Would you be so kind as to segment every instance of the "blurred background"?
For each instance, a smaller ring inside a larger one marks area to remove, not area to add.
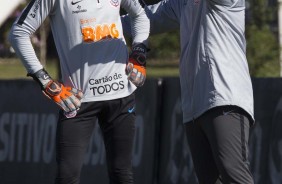
[[[278,3],[276,0],[246,0],[246,27],[247,49],[247,56],[252,77],[280,77],[281,66],[280,68],[279,55],[280,51],[279,46]],[[15,54],[7,39],[9,30],[12,24],[29,1],[27,0],[1,0],[0,33],[0,79],[25,78],[26,73]],[[174,76],[178,76],[179,48],[179,31],[157,35],[152,35],[150,38],[150,46],[152,49],[148,56],[148,77]],[[47,18],[44,24],[31,39],[40,60],[54,76],[58,71],[58,58],[49,26]],[[158,0],[146,0],[146,4],[152,4],[158,2]]]
[[[53,184],[55,168],[55,134],[58,108],[40,93],[40,89],[30,78],[26,77],[26,72],[22,64],[16,56],[7,39],[11,26],[22,10],[31,1],[27,0],[0,0],[0,117],[0,184]],[[149,42],[151,50],[148,55],[147,70],[148,79],[143,87],[138,89],[136,93],[137,105],[137,116],[136,125],[137,129],[133,157],[133,162],[136,184],[197,184],[189,151],[183,130],[178,66],[180,50],[179,43],[179,31],[162,34],[150,36]],[[250,149],[250,165],[256,184],[282,184],[282,82],[281,32],[279,27],[282,16],[279,12],[281,3],[276,0],[246,0],[246,23],[247,57],[254,88],[255,110],[256,125],[252,128],[249,145]],[[105,159],[105,152],[100,130],[96,125],[86,154],[82,176],[81,184],[88,184],[92,183],[103,184],[108,183]],[[53,78],[59,78],[59,65],[58,58],[49,24],[47,19],[41,27],[31,39],[38,57]],[[153,4],[159,0],[144,0],[148,4]]]

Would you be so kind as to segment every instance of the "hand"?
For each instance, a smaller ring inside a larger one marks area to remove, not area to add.
[[[46,86],[43,91],[43,92],[47,97],[51,99],[61,107],[65,112],[69,112],[74,111],[79,109],[81,105],[81,100],[83,96],[82,92],[75,88],[67,87],[64,86],[64,85],[52,80],[46,85]]]
[[[52,99],[55,103],[59,105],[61,109],[62,109],[66,112],[69,112],[74,111],[79,109],[81,105],[81,100],[83,96],[83,93],[79,90],[75,88],[67,87],[66,87],[62,84],[56,81],[54,81],[44,69],[43,69],[33,74],[27,74],[33,77],[33,79],[39,83],[43,92],[48,98]]]
[[[138,87],[143,85],[146,79],[146,55],[147,49],[145,45],[141,43],[136,45],[132,48],[132,51],[129,57],[129,60],[126,68],[126,72],[128,76],[128,78],[134,85],[138,86]]]

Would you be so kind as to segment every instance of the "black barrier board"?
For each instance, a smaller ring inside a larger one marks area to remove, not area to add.
[[[135,181],[136,184],[153,184],[156,175],[155,172],[155,167],[156,161],[155,155],[158,148],[157,142],[156,131],[158,131],[158,120],[160,115],[158,109],[157,103],[160,97],[159,95],[158,79],[150,79],[152,80],[147,80],[144,86],[137,89],[136,94],[136,112],[137,116],[136,125],[137,127],[135,143],[135,147],[133,151],[133,162]]]
[[[256,184],[276,184],[281,183],[282,174],[281,157],[282,159],[281,144],[281,131],[282,121],[281,123],[282,100],[281,96],[282,92],[282,79],[253,79],[255,107],[254,105],[256,123],[251,129],[249,145],[250,151],[250,167],[253,174]],[[179,81],[176,79],[167,78],[169,79],[164,79],[163,86],[163,91],[161,131],[161,142],[159,159],[160,159],[158,183],[171,184],[177,183],[182,184],[196,184],[192,161],[189,152],[189,148],[186,141],[184,128],[182,124],[182,118]]]
[[[0,111],[0,184],[7,184],[48,184],[53,183],[55,175],[55,137],[58,107],[41,93],[37,84],[30,80],[9,80],[0,82],[0,92],[1,96]],[[145,85],[136,91],[136,112],[137,116],[135,145],[133,155],[133,161],[135,180],[135,184],[196,184],[196,179],[182,121],[182,115],[180,95],[180,86],[178,78],[165,78],[161,80],[151,79],[146,81]],[[250,141],[250,165],[256,184],[282,184],[282,178],[282,79],[267,78],[269,79],[253,79],[254,96],[255,106],[254,105],[256,124],[251,128]],[[104,146],[99,127],[97,122],[85,157],[81,180],[81,184],[90,184],[95,183],[104,184],[108,183]]]
[[[196,180],[191,157],[186,137],[182,120],[182,114],[180,94],[180,84],[178,78],[165,78],[163,82],[162,91],[163,96],[161,106],[162,117],[161,115],[160,143],[159,166],[158,183],[161,184],[195,184]]]
[[[59,109],[56,104],[51,101],[42,94],[39,87],[34,81],[26,80],[0,81],[0,92],[5,98],[1,99],[0,114],[0,184],[29,184],[34,183],[47,184],[54,183],[55,172],[56,168],[55,161],[55,141],[56,127]],[[107,183],[107,175],[104,156],[103,158],[104,146],[102,142],[100,130],[96,125],[92,137],[86,156],[84,164],[85,168],[82,173],[85,177],[85,184],[99,181],[99,183]],[[91,170],[91,175],[84,175],[88,170]]]
[[[55,163],[55,137],[58,112],[58,107],[41,93],[39,86],[34,82],[30,80],[11,80],[7,81],[0,81],[0,92],[2,97],[0,108],[0,184],[29,184],[34,183],[47,184],[54,183],[55,172],[56,168]],[[158,117],[157,111],[158,89],[157,80],[149,80],[144,86],[136,91],[136,131],[135,144],[133,152],[133,164],[136,184],[152,183],[155,175],[155,153],[157,148],[155,138],[156,124],[155,122]],[[108,183],[104,144],[102,138],[98,122],[96,123],[91,140],[85,156],[84,164],[81,175],[81,184],[90,184],[95,183],[104,184]]]
[[[57,112],[58,110],[55,105],[48,100],[41,92],[39,87],[34,81],[20,80],[16,80],[12,81],[0,81],[0,88],[1,99],[0,112],[0,183],[6,184],[35,183],[48,184],[53,182],[55,167],[54,162],[55,136],[57,117]]]
[[[282,183],[282,160],[281,162],[282,154],[282,118],[282,78],[257,78],[253,79],[254,97],[254,104],[256,124],[254,126],[251,130],[250,139],[249,146],[250,144],[250,160],[252,172],[255,179],[255,183],[260,184],[278,184]]]

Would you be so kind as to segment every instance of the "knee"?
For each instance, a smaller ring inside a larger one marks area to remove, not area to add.
[[[221,174],[223,181],[227,182],[227,183],[231,182],[248,184],[252,184],[254,183],[253,180],[251,173],[248,166],[246,164],[242,163],[231,163],[225,162],[223,169],[222,169],[220,174]]]

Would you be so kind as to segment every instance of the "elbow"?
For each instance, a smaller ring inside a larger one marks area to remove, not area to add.
[[[30,34],[27,30],[23,29],[16,24],[14,24],[11,28],[8,35],[8,40],[10,44],[14,47],[17,43],[18,41],[23,40],[27,38],[30,38]]]

